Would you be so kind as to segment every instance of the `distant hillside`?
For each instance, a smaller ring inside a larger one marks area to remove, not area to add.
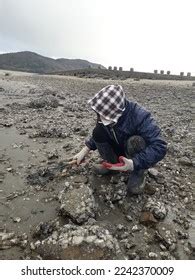
[[[81,69],[90,68],[99,69],[97,68],[101,67],[101,69],[106,69],[106,68],[99,64],[92,63],[85,60],[77,59],[68,59],[63,58],[59,59],[56,59],[56,60],[60,65],[64,67],[65,70],[74,70]]]
[[[58,59],[54,59],[47,57],[45,57],[35,53],[27,51],[22,52],[2,54],[0,56],[0,69],[19,71],[23,71],[37,73],[47,73],[58,72],[62,71],[73,70],[89,68],[97,68],[101,67],[102,69],[106,69],[102,65],[89,62],[85,60],[77,59],[68,59],[62,58]]]

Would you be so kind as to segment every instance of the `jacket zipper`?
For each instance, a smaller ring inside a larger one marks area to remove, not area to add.
[[[116,136],[116,134],[113,128],[111,128],[112,133],[116,142],[119,144],[118,140]]]

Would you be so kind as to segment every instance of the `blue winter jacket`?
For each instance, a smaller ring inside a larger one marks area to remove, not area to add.
[[[161,137],[160,129],[157,125],[152,117],[150,112],[147,111],[142,107],[136,103],[126,100],[126,106],[125,110],[114,127],[114,131],[117,139],[120,145],[124,147],[126,142],[129,137],[136,135],[143,137],[146,143],[146,148],[140,152],[135,155],[132,159],[134,164],[134,169],[136,170],[143,169],[147,169],[151,167],[158,162],[163,159],[166,153],[166,148],[167,144]],[[84,143],[92,150],[97,150],[95,142],[92,137]]]

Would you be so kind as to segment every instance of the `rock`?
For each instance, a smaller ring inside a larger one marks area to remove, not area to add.
[[[183,225],[185,230],[188,230],[190,226],[189,225],[189,221],[185,221]]]
[[[23,234],[17,235],[13,232],[8,233],[6,232],[0,232],[0,250],[5,250],[10,248],[14,246],[19,246],[23,248],[27,246],[28,241],[27,240],[28,238],[26,234],[25,233]]]
[[[120,181],[118,183],[113,185],[111,188],[110,199],[113,203],[118,202],[118,203],[123,201],[127,195],[127,187],[125,183]]]
[[[80,136],[84,136],[84,137],[88,136],[88,131],[85,129],[84,129],[80,131]]]
[[[67,151],[71,150],[72,148],[72,143],[69,142],[65,144],[61,147]]]
[[[170,247],[171,251],[173,248],[173,244],[175,244],[177,243],[177,239],[174,231],[171,227],[167,225],[166,227],[161,227],[160,225],[155,233],[155,236],[158,241],[160,241],[168,250]],[[174,248],[175,250],[175,245]]]
[[[158,221],[156,220],[151,212],[142,212],[140,218],[140,223],[147,226],[151,226],[155,225]]]
[[[189,244],[192,250],[195,251],[195,221],[193,221],[192,226],[191,228],[190,226],[189,233]]]
[[[47,156],[47,158],[51,160],[51,159],[55,159],[59,157],[58,152],[57,150],[52,150],[54,151],[49,152]]]
[[[162,260],[166,260],[170,259],[170,257],[169,252],[160,252],[160,257],[161,255]]]
[[[154,259],[152,260],[158,259],[158,255],[157,254],[153,252],[149,252],[149,255],[148,255],[150,259]]]
[[[42,241],[38,241],[33,244],[33,247],[38,254],[44,259],[72,260],[87,260],[124,259],[126,258],[122,252],[116,239],[111,235],[109,231],[102,227],[96,225],[90,226],[77,226],[68,224],[61,228],[55,233],[55,238],[52,233],[52,235]]]
[[[136,225],[135,224],[132,228],[132,232],[135,232],[140,230],[140,228]]]
[[[12,172],[13,170],[11,167],[6,169],[8,172]]]
[[[59,197],[61,203],[61,207],[60,210],[62,215],[66,217],[66,216],[70,217],[73,221],[80,224],[85,222],[90,218],[94,218],[96,213],[96,206],[94,197],[92,193],[92,190],[87,186],[83,186],[82,184],[79,188],[75,188],[61,193]]]
[[[149,176],[153,178],[155,178],[159,176],[159,173],[157,169],[153,168],[149,168],[148,171]]]
[[[46,185],[49,181],[52,181],[55,177],[56,175],[53,169],[52,171],[52,168],[44,167],[46,168],[42,167],[44,168],[40,168],[36,171],[28,175],[27,176],[27,182],[31,185],[38,185],[42,186]]]
[[[10,201],[18,197],[18,196],[22,196],[26,194],[26,191],[22,190],[24,191],[17,191],[13,192],[6,197],[7,201]]]
[[[132,220],[133,222],[133,218],[129,215],[126,216],[127,221],[131,222]]]
[[[159,246],[162,251],[166,251],[168,249],[162,244],[159,245]]]
[[[59,224],[58,220],[52,220],[54,221],[45,222],[41,222],[35,229],[33,233],[33,238],[37,238],[44,239],[51,235],[54,231],[58,229],[59,225]]]
[[[188,239],[189,238],[189,234],[185,232],[183,232],[180,230],[176,230],[177,234],[178,234],[178,238],[181,239]]]
[[[1,172],[0,173],[0,182],[3,182],[5,177],[5,173]]]
[[[13,222],[18,223],[22,220],[21,219],[20,217],[14,217],[13,220]]]
[[[157,220],[158,219],[164,219],[167,214],[167,209],[165,207],[164,203],[157,201],[154,200],[150,198],[148,198],[148,200],[144,206],[142,210],[144,212],[151,212]]]
[[[5,127],[9,127],[13,126],[13,122],[11,121],[10,122],[6,122],[1,124]]]
[[[32,241],[30,244],[30,248],[31,250],[35,250],[35,247]]]
[[[7,110],[3,107],[0,107],[0,112],[5,112]]]
[[[58,152],[57,150],[53,150],[55,151],[50,152],[47,157],[48,157],[49,160],[57,159],[59,157]]]
[[[82,184],[86,184],[88,182],[88,178],[85,176],[80,175],[76,175],[75,177],[74,175],[73,182],[75,183]]]
[[[156,187],[148,183],[146,183],[144,191],[146,194],[151,195],[155,194],[156,190]]]
[[[72,242],[76,245],[78,245],[82,243],[84,239],[84,237],[82,236],[74,236]],[[89,243],[90,241],[90,236],[88,239]]]
[[[65,187],[67,188],[71,185],[70,184],[67,180],[65,183]]]
[[[174,243],[170,245],[169,250],[170,252],[174,252],[176,249],[176,244]]]
[[[0,232],[0,241],[3,241],[13,239],[11,238],[15,237],[15,233],[13,232],[8,233],[6,232]]]
[[[52,96],[44,96],[46,97],[42,97],[38,99],[32,100],[26,105],[30,108],[32,108],[37,109],[46,107],[46,106],[54,108],[57,108],[59,106],[59,102],[58,99]]]
[[[67,136],[66,132],[64,131],[62,127],[56,127],[50,125],[47,127],[48,126],[38,129],[36,132],[32,133],[29,134],[29,138],[45,137],[46,138],[66,138]]]
[[[183,157],[179,159],[179,163],[184,166],[192,166],[193,165],[191,160],[187,157]]]
[[[120,225],[117,225],[117,229],[120,230],[124,229],[124,226],[122,224],[118,224]]]
[[[5,89],[1,87],[0,88],[0,92],[6,91],[5,90]]]

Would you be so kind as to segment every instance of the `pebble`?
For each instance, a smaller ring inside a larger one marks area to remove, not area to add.
[[[13,220],[13,222],[18,223],[22,220],[21,219],[20,217],[14,217]]]
[[[136,225],[135,224],[132,228],[132,232],[135,232],[140,230],[140,228]]]
[[[157,254],[153,252],[149,252],[149,258],[153,259],[157,259],[158,257],[158,255]]]
[[[155,178],[159,176],[159,173],[157,169],[153,168],[149,168],[148,171],[149,175],[153,178]]]
[[[10,168],[5,169],[9,172],[13,172],[11,171],[14,169]]]
[[[132,216],[128,215],[126,217],[127,221],[132,222],[130,221],[134,221],[133,220]]]

